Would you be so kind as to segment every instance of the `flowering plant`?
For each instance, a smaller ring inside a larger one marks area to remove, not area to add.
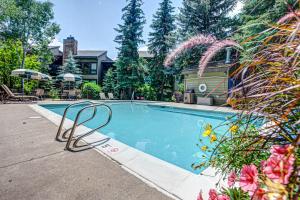
[[[209,193],[209,200],[233,199],[240,199],[241,195],[245,199],[261,200],[276,199],[288,199],[290,187],[289,180],[293,172],[295,163],[295,159],[294,148],[292,145],[283,145],[285,146],[273,145],[270,151],[271,155],[266,161],[262,161],[260,168],[252,164],[243,166],[240,172],[240,177],[234,171],[229,174],[228,179],[228,185],[229,189],[225,190],[225,188],[221,194],[217,194],[216,190],[212,189]],[[203,199],[201,192],[199,195],[199,199]],[[236,194],[239,194],[238,198],[236,198]]]

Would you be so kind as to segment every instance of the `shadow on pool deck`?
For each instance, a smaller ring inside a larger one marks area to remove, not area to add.
[[[28,105],[0,105],[0,200],[6,200],[19,199],[34,200],[39,199],[43,200],[86,199],[109,200],[133,200],[137,199],[148,200],[160,200],[171,199],[143,182],[123,169],[116,163],[106,158],[95,151],[91,150],[75,153],[68,152],[63,150],[65,143],[61,143],[54,141],[57,127],[45,118],[38,118],[40,115],[29,108]]]

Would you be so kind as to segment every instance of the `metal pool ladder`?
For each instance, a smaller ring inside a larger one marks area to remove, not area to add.
[[[102,128],[106,126],[111,120],[112,116],[112,112],[111,107],[107,105],[102,103],[94,103],[90,101],[82,101],[84,102],[75,103],[68,106],[65,110],[56,136],[56,140],[62,142],[68,141],[67,142],[65,149],[71,151],[72,151],[72,148],[78,148],[78,142],[82,139]],[[106,121],[102,124],[88,132],[84,134],[82,134],[74,138],[74,134],[76,130],[76,128],[82,125],[87,122],[92,121],[95,117],[97,112],[97,108],[99,108],[100,107],[104,107],[108,110],[109,114],[109,115]],[[61,135],[61,134],[64,122],[69,109],[75,106],[83,104],[89,104],[78,111],[75,120],[72,127],[68,129]],[[91,117],[84,121],[79,123],[79,119],[83,112],[89,109],[89,108],[93,108],[93,113]],[[72,141],[73,141],[74,141],[71,149],[71,146],[70,148]],[[69,132],[70,132],[69,136],[67,136],[68,131]],[[60,135],[62,138],[61,140]]]

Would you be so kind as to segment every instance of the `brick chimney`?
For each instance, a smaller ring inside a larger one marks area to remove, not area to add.
[[[77,55],[77,50],[78,42],[74,37],[70,35],[70,36],[63,40],[63,59],[64,61],[67,57],[68,59],[69,52],[72,52],[73,55]]]

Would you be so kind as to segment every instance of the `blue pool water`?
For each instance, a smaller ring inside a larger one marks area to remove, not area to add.
[[[111,122],[107,126],[100,130],[100,132],[110,137],[137,149],[192,172],[198,174],[202,170],[194,171],[191,166],[194,163],[199,161],[203,154],[196,145],[202,137],[203,126],[208,123],[216,126],[226,121],[226,117],[233,114],[208,111],[200,111],[142,104],[128,103],[109,104],[113,113]],[[100,108],[97,113],[96,118],[85,125],[93,129],[106,120],[108,112],[104,108]],[[67,105],[44,105],[42,106],[58,114],[62,115]],[[84,105],[73,107],[67,117],[73,121],[77,113]],[[225,126],[221,126],[216,132],[223,135],[229,128]],[[207,145],[212,146],[208,138],[202,141],[201,146]],[[89,110],[80,120],[87,119],[93,110]]]

